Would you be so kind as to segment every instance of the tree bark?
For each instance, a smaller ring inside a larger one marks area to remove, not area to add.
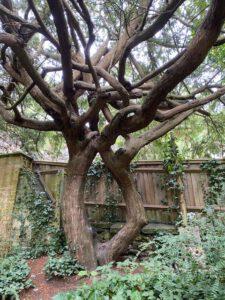
[[[85,184],[87,176],[87,172],[95,156],[94,150],[90,147],[87,147],[81,151],[77,152],[70,150],[70,158],[68,163],[62,207],[63,225],[68,245],[71,251],[75,251],[78,261],[88,269],[94,269],[98,265],[102,265],[114,260],[125,251],[135,238],[143,226],[146,222],[145,212],[140,194],[137,191],[132,175],[125,166],[107,158],[104,162],[111,171],[121,190],[126,206],[126,224],[112,239],[105,243],[98,244],[94,243],[92,229],[88,222],[85,206]]]
[[[98,262],[102,265],[114,260],[125,251],[135,238],[147,221],[143,204],[141,197],[136,188],[132,175],[125,166],[116,163],[115,159],[111,160],[107,156],[103,154],[103,159],[106,166],[110,169],[120,188],[126,205],[126,223],[120,231],[109,241],[103,244],[99,245],[97,253]]]
[[[68,163],[62,206],[63,225],[68,245],[70,250],[76,252],[77,260],[89,270],[97,268],[97,263],[96,254],[94,246],[92,229],[88,222],[84,201],[85,199],[85,184],[87,172],[95,156],[92,149],[86,149],[78,153],[70,154],[70,158]]]

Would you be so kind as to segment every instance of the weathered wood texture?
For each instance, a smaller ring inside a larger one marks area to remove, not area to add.
[[[142,197],[143,201],[149,220],[153,222],[158,222],[171,223],[176,219],[177,215],[170,207],[172,202],[165,190],[163,186],[163,170],[162,161],[140,161],[137,164],[134,174],[138,190]],[[207,175],[201,171],[200,164],[207,160],[192,160],[185,163],[185,172],[183,180],[184,186],[184,195],[188,211],[198,211],[204,209],[204,191],[206,191],[207,185]],[[96,185],[87,188],[86,204],[90,217],[99,220],[105,212],[103,208],[108,198],[116,198],[117,202],[119,198],[117,185],[113,181],[108,187],[104,176],[102,176]],[[35,162],[35,169],[38,169],[47,187],[55,199],[59,204],[63,188],[63,174],[65,174],[66,164],[62,163],[44,162],[38,161],[40,162]],[[123,217],[124,206],[123,202],[119,201],[119,214]],[[218,209],[225,210],[225,202],[223,198],[222,200],[217,206]],[[96,206],[100,207],[99,208],[96,214]],[[222,159],[220,163],[224,164],[225,163]],[[166,200],[169,204],[165,204]]]

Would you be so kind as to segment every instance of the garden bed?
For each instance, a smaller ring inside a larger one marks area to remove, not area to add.
[[[88,283],[92,281],[89,279],[84,279],[77,276],[72,276],[65,278],[55,278],[48,280],[44,273],[44,265],[46,264],[48,257],[47,256],[36,259],[30,260],[29,259],[28,263],[31,270],[30,273],[30,277],[35,287],[21,292],[20,297],[21,300],[50,300],[55,295],[64,291],[73,290],[84,282]]]

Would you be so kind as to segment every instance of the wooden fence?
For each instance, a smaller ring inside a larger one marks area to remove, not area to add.
[[[177,212],[171,208],[172,200],[163,186],[163,179],[162,181],[163,170],[162,161],[139,161],[135,169],[134,175],[138,191],[141,194],[149,221],[154,222],[173,223],[177,216]],[[185,162],[185,171],[183,180],[184,188],[184,196],[188,212],[200,211],[205,207],[204,199],[204,194],[207,188],[207,176],[200,168],[201,163],[208,160],[191,160]],[[94,187],[90,187],[87,192],[86,199],[86,204],[90,219],[101,220],[106,211],[102,208],[105,206],[110,195],[115,198],[118,193],[118,188],[115,182],[112,182],[108,188],[104,176],[102,176]],[[52,199],[59,203],[62,195],[66,164],[62,163],[47,162],[41,161],[34,162],[35,170],[39,172],[49,194]],[[124,210],[125,204],[121,201],[120,197],[117,198],[120,218],[124,219]],[[223,197],[216,207],[216,209],[225,210],[225,196]],[[223,164],[225,163],[222,159],[220,162]],[[98,210],[96,214],[96,207],[98,207]]]
[[[66,166],[66,163],[34,161],[30,158],[20,153],[6,155],[0,155],[0,239],[3,239],[10,234],[10,229],[12,225],[12,220],[13,210],[15,202],[19,179],[19,175],[21,168],[28,167],[37,172],[48,196],[53,200],[57,209],[60,205],[60,201],[62,196]],[[171,209],[171,199],[169,199],[164,188],[162,179],[163,169],[161,161],[141,161],[137,163],[134,175],[138,190],[142,197],[147,216],[150,222],[173,223],[177,216],[176,210]],[[207,187],[207,175],[201,171],[200,165],[204,160],[194,160],[185,162],[184,187],[184,195],[188,211],[201,211],[204,207],[204,192]],[[118,193],[118,189],[114,181],[108,187],[103,175],[95,186],[87,189],[86,200],[86,205],[90,219],[93,221],[101,221],[104,217],[106,213],[105,207],[109,196],[114,199]],[[117,197],[118,205],[116,205],[119,220],[124,219],[124,212],[125,204],[121,201],[120,197]],[[225,197],[222,197],[220,204],[215,208],[225,210]],[[168,205],[165,205],[165,199],[168,199]],[[221,164],[225,164],[221,159]]]

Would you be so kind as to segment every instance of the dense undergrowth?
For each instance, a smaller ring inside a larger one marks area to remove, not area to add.
[[[92,285],[85,285],[74,292],[70,292],[56,296],[53,300],[70,300],[74,299],[103,300],[111,299],[118,300],[127,299],[134,300],[143,299],[181,300],[185,299],[190,300],[212,299],[221,300],[225,299],[225,221],[224,214],[209,210],[206,215],[193,217],[187,229],[181,230],[179,235],[165,235],[156,237],[155,239],[143,245],[141,251],[147,251],[149,256],[142,261],[137,258],[118,263],[114,268],[110,265],[98,268],[97,273],[91,273],[93,280]],[[83,272],[82,275],[89,275]]]
[[[8,299],[10,300],[19,299],[19,294],[22,290],[27,289],[34,286],[30,278],[29,280],[30,269],[28,265],[23,250],[16,255],[11,254],[4,258],[0,259],[0,299]],[[77,274],[84,268],[68,253],[70,252],[66,251],[61,255],[51,254],[48,259],[43,270],[46,276],[46,279],[50,279],[54,277],[66,277]]]
[[[28,277],[30,270],[27,263],[25,259],[19,255],[15,256],[14,254],[14,256],[10,256],[2,259],[0,259],[0,299],[3,299],[7,297],[11,300],[14,299],[18,299],[18,296],[19,292],[23,290],[32,286],[32,282]]]
[[[56,296],[55,300],[77,300],[84,299],[105,300],[109,299],[120,300],[126,299],[131,300],[145,299],[180,300],[197,300],[210,299],[225,300],[225,213],[215,213],[212,204],[219,204],[224,194],[224,171],[219,164],[213,161],[202,165],[202,170],[206,171],[209,177],[209,186],[205,193],[205,202],[208,207],[203,214],[190,214],[188,228],[181,228],[178,235],[165,234],[158,236],[146,243],[140,245],[140,251],[137,256],[115,265],[110,264],[103,267],[99,267],[96,271],[89,273],[82,268],[77,261],[69,255],[62,232],[51,225],[55,222],[53,211],[40,192],[34,187],[27,195],[24,202],[30,212],[29,219],[34,231],[29,247],[17,247],[6,257],[0,260],[0,299],[8,297],[17,299],[19,292],[32,286],[32,282],[28,279],[29,269],[25,259],[34,259],[42,255],[50,256],[44,269],[47,278],[68,276],[78,274],[82,277],[87,276],[92,279],[92,284],[83,286],[75,291]],[[41,226],[42,231],[38,232]]]
[[[157,236],[152,240],[140,246],[140,251],[135,257],[115,265],[111,264],[99,268],[95,271],[90,273],[82,270],[82,267],[65,252],[62,256],[52,255],[45,266],[46,278],[51,278],[57,276],[62,277],[77,274],[82,277],[86,276],[92,278],[92,284],[83,286],[75,291],[55,296],[55,300],[74,300],[86,299],[105,300],[110,299],[119,300],[128,299],[133,300],[144,299],[157,300],[155,299],[170,300],[199,300],[204,299],[209,300],[213,299],[220,300],[225,300],[225,213],[217,213],[209,207],[205,213],[201,215],[193,215],[187,228],[181,228],[178,235],[165,234]],[[22,254],[6,257],[0,261],[0,296],[17,296],[21,290],[32,286],[32,282],[28,280],[29,268]]]

